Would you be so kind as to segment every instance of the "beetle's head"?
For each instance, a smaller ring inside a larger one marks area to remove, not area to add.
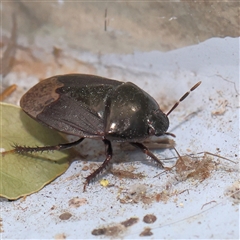
[[[164,135],[166,132],[169,126],[169,120],[166,114],[164,113],[159,109],[155,110],[154,110],[149,117],[148,122],[148,127],[149,125],[148,131],[148,133],[151,137],[152,135],[159,136]]]

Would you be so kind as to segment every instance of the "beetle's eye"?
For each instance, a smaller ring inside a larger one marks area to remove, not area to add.
[[[148,135],[152,136],[155,135],[155,129],[154,129],[151,127],[149,127],[148,130]]]

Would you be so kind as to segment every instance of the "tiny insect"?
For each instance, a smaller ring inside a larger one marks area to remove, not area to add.
[[[202,83],[200,81],[196,84],[177,101],[171,109],[166,114],[162,112],[157,102],[147,93],[131,82],[123,82],[92,75],[80,74],[70,74],[51,77],[40,82],[34,86],[21,98],[20,105],[27,114],[35,120],[51,128],[64,133],[80,137],[77,141],[54,146],[34,147],[26,147],[16,146],[15,151],[19,153],[55,150],[62,150],[70,148],[82,142],[85,138],[98,139],[102,140],[106,146],[106,157],[102,165],[85,178],[84,191],[91,180],[93,179],[106,168],[113,156],[111,141],[128,142],[135,147],[139,148],[142,152],[149,156],[163,169],[163,163],[146,147],[142,143],[145,139],[151,136],[174,135],[167,132],[169,125],[169,121],[168,116],[178,105],[182,101],[194,90]]]

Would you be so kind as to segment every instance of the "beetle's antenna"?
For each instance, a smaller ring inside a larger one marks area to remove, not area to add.
[[[168,116],[180,103],[181,102],[194,90],[201,84],[201,81],[200,81],[197,83],[187,92],[179,99],[179,102],[178,100],[166,115]]]

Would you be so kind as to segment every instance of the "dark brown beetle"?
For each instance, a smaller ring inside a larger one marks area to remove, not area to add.
[[[104,170],[110,161],[113,154],[111,141],[128,142],[132,145],[139,148],[159,165],[163,167],[162,162],[145,147],[141,142],[145,139],[151,136],[161,136],[167,134],[167,130],[169,126],[169,121],[167,116],[176,108],[180,101],[186,98],[190,92],[197,88],[201,82],[199,82],[191,88],[189,92],[185,93],[182,97],[172,108],[167,114],[163,113],[159,107],[158,103],[147,93],[131,82],[122,82],[92,75],[78,74],[70,74],[64,75],[56,76],[43,80],[30,89],[22,98],[20,102],[21,107],[29,116],[51,128],[64,133],[80,137],[80,139],[74,142],[55,146],[39,147],[35,148],[16,146],[15,150],[20,153],[37,151],[54,150],[61,150],[69,148],[80,143],[86,138],[101,139],[106,146],[106,158],[102,165],[86,178],[85,188],[87,184],[103,170]]]

